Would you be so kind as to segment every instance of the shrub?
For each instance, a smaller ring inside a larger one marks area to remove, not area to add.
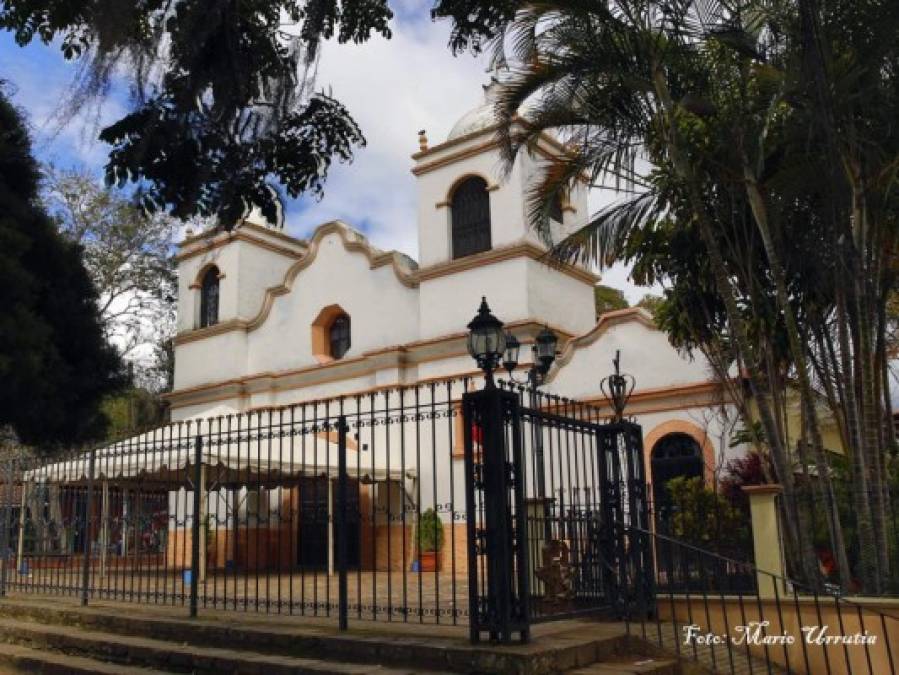
[[[441,550],[444,540],[443,524],[439,517],[433,508],[429,508],[420,515],[417,527],[417,543],[419,552],[437,552]]]

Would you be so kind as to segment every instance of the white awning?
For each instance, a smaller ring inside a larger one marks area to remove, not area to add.
[[[207,467],[207,483],[243,483],[271,487],[297,477],[322,477],[337,478],[339,474],[339,446],[324,433],[309,434],[304,437],[274,434],[257,434],[254,429],[212,434],[204,437],[199,461]],[[160,438],[158,433],[148,432],[96,450],[94,480],[140,482],[156,480],[172,484],[183,484],[192,481],[196,454],[195,440],[187,436],[176,438]],[[415,470],[403,468],[386,456],[348,448],[346,452],[347,476],[362,482],[415,479]],[[90,452],[84,452],[69,460],[51,463],[25,473],[25,480],[52,483],[74,483],[87,481],[90,465]]]

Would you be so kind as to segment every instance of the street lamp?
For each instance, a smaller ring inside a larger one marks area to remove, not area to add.
[[[620,350],[616,350],[616,355],[613,360],[614,372],[599,382],[603,393],[614,412],[613,422],[619,422],[624,419],[624,410],[635,387],[635,378],[629,374],[620,372]]]
[[[537,388],[543,384],[546,375],[555,359],[558,337],[545,326],[538,334],[532,347],[533,360],[526,374],[526,381],[516,381],[513,373],[518,364],[521,344],[513,334],[508,333],[506,337],[506,348],[503,360],[503,366],[507,371],[512,382],[529,385],[530,408],[538,410]],[[533,444],[535,455],[536,473],[535,478],[537,497],[541,501],[542,517],[544,524],[544,539],[550,540],[550,520],[545,512],[549,505],[545,501],[545,479],[543,434],[539,416],[535,416],[532,426]]]
[[[494,388],[493,373],[499,364],[506,350],[507,344],[506,334],[503,330],[503,323],[492,314],[484,296],[477,314],[468,325],[469,333],[467,343],[467,348],[470,355],[476,360],[478,367],[484,371],[486,388]]]
[[[516,380],[513,373],[518,364],[521,344],[512,333],[506,333],[506,347],[503,359],[503,367],[508,371],[510,380],[519,384],[528,384],[534,390],[543,383],[544,379],[556,357],[558,337],[545,326],[536,337],[532,349],[534,357],[531,365],[528,370],[526,382]]]

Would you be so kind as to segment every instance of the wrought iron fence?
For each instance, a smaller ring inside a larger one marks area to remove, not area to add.
[[[650,496],[649,502],[650,520],[653,532],[667,538],[711,552],[728,559],[750,564],[750,566],[727,566],[713,571],[718,578],[726,577],[729,585],[744,592],[754,592],[755,577],[751,570],[754,554],[749,503],[745,494],[727,494],[700,484],[696,486],[686,485],[687,489],[667,498],[658,499]],[[663,543],[668,539],[662,539],[654,551],[660,576],[659,584],[665,591],[677,592],[678,581],[691,578],[693,572],[683,567],[697,564],[699,560],[675,556],[675,549]],[[704,563],[718,565],[713,561],[703,559]]]
[[[625,558],[642,552],[624,549],[615,538],[616,522],[647,526],[641,431],[632,423],[604,423],[598,409],[582,403],[508,384],[466,395],[464,402],[466,424],[466,474],[468,480],[469,530],[472,593],[471,636],[476,641],[484,631],[492,638],[507,640],[517,631],[526,640],[530,623],[614,610],[620,600],[611,571]]]
[[[394,621],[464,623],[468,613],[461,398],[472,382],[462,379],[380,390],[283,407],[174,423],[98,448],[63,453],[50,458],[29,458],[0,468],[6,527],[3,584],[4,590],[79,595],[96,598],[251,611]]]
[[[486,549],[499,539],[496,528],[484,539],[493,512],[466,492],[468,478],[484,480],[492,420],[498,424],[500,455],[518,444],[519,460],[513,463],[521,488],[508,514],[521,518],[519,527],[509,529],[523,554],[510,573],[522,583],[528,621],[558,618],[610,605],[613,597],[606,581],[615,557],[603,559],[603,545],[612,545],[610,522],[639,510],[642,477],[622,489],[621,472],[640,460],[638,427],[604,424],[598,409],[572,400],[522,389],[503,390],[515,414],[488,418],[463,414],[463,399],[482,384],[468,379],[453,379],[175,423],[99,447],[19,460],[0,468],[3,527],[2,590],[183,606],[193,614],[204,608],[333,617],[344,626],[351,619],[466,624],[472,611],[480,611],[477,583],[494,585],[507,574],[486,575]],[[466,446],[472,468],[466,473]]]

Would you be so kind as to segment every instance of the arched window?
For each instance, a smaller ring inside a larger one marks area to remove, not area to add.
[[[218,322],[219,297],[219,270],[214,266],[208,269],[202,278],[200,294],[200,327],[206,327],[214,325]]]
[[[486,181],[479,177],[470,177],[458,185],[453,194],[451,202],[452,234],[452,257],[455,259],[491,249],[491,231],[489,198]]]
[[[335,359],[339,359],[343,357],[350,348],[351,343],[350,326],[351,328],[350,317],[346,314],[339,314],[333,321],[329,329],[329,348],[330,356]]]

